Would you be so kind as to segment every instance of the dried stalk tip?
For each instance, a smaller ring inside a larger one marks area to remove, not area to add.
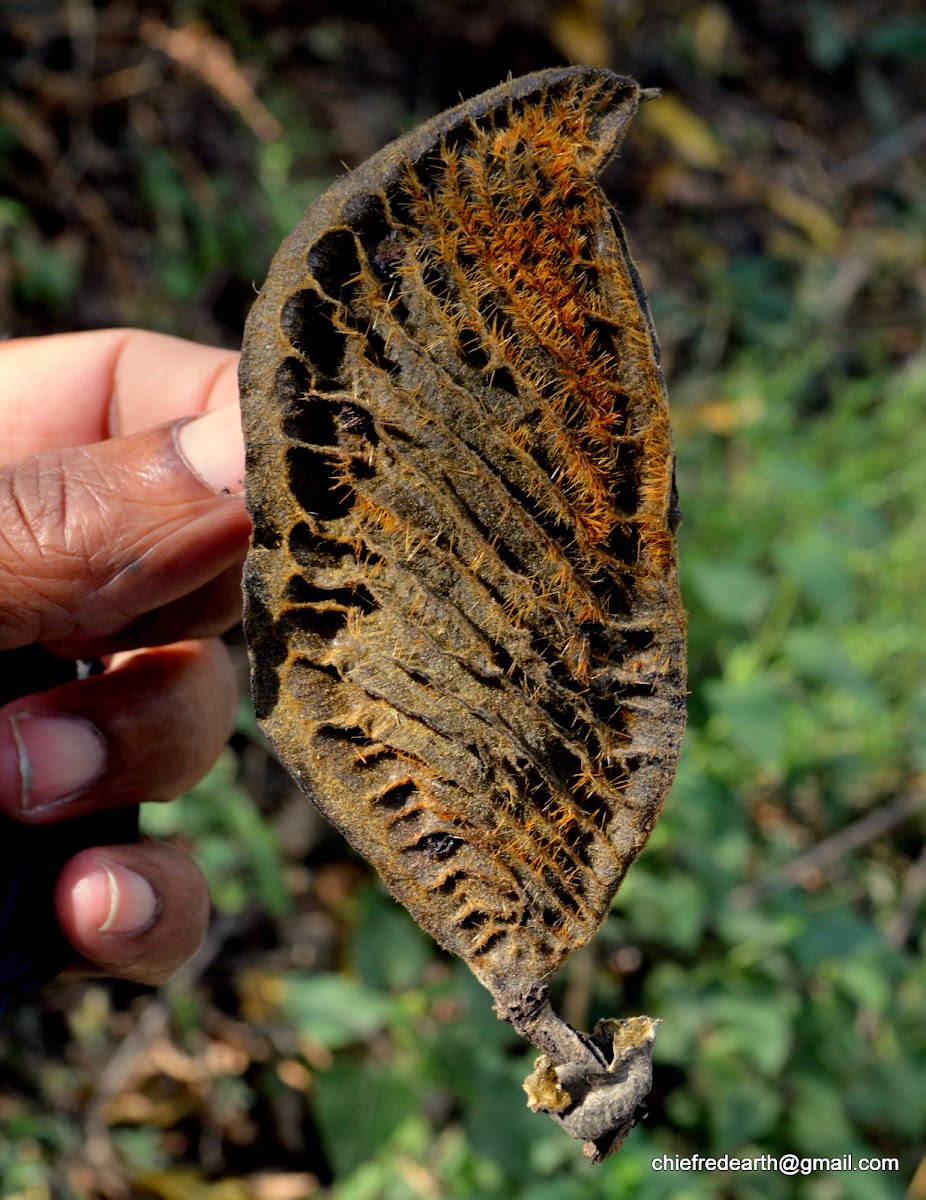
[[[658,1021],[645,1016],[621,1020],[606,1019],[599,1022],[588,1042],[593,1052],[579,1060],[555,1065],[545,1053],[535,1060],[535,1069],[523,1084],[531,1111],[545,1111],[572,1136],[585,1141],[583,1152],[596,1165],[620,1148],[627,1134],[645,1111],[645,1098],[652,1084],[651,1053]]]
[[[619,221],[596,180],[648,91],[605,70],[574,66],[514,79],[441,115],[384,149],[324,193],[281,246],[246,326],[240,372],[253,535],[245,573],[246,625],[257,717],[296,780],[439,944],[463,958],[495,998],[497,1010],[542,1052],[529,1095],[602,1158],[629,1129],[649,1078],[649,1042],[630,1021],[584,1036],[558,1020],[546,1000],[545,980],[597,930],[625,873],[649,835],[672,779],[685,720],[685,620],[678,589],[675,532],[679,520],[667,400],[648,305]]]

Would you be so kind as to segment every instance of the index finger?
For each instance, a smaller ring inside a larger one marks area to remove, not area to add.
[[[112,329],[13,340],[0,344],[0,464],[15,461],[34,453],[97,442],[113,436],[131,434],[184,416],[196,414],[237,401],[237,352],[198,345],[175,337],[138,330]]]

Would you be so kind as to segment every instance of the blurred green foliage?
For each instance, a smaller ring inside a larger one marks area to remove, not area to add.
[[[145,837],[183,837],[194,847],[197,861],[207,879],[215,910],[224,913],[239,913],[246,905],[259,904],[274,916],[283,916],[290,907],[290,898],[285,888],[281,848],[273,828],[264,820],[251,795],[236,782],[237,762],[233,752],[227,748],[209,773],[197,786],[170,805],[144,805],[142,811],[142,832]]]
[[[923,781],[926,764],[926,510],[922,272],[924,183],[912,95],[926,56],[923,15],[905,3],[738,7],[724,4],[537,5],[535,17],[400,2],[389,14],[327,5],[262,26],[261,6],[200,1],[164,7],[165,27],[191,29],[227,47],[230,76],[259,77],[260,100],[283,134],[263,137],[213,84],[126,31],[118,3],[96,4],[98,77],[141,63],[154,82],[84,112],[74,32],[23,17],[9,34],[22,56],[0,116],[0,320],[16,334],[128,321],[232,344],[275,245],[345,157],[377,149],[382,111],[405,123],[513,72],[593,54],[680,99],[687,123],[634,130],[613,176],[629,237],[648,282],[668,369],[679,455],[682,580],[690,625],[690,720],[678,777],[662,817],[595,941],[561,972],[555,1000],[578,1023],[644,1011],[660,1019],[650,1114],[615,1157],[593,1170],[565,1134],[526,1109],[520,1084],[532,1061],[465,968],[438,951],[339,842],[292,820],[307,808],[275,770],[246,707],[233,745],[199,786],[172,806],[147,806],[145,831],[189,845],[209,878],[222,931],[199,965],[150,1000],[136,988],[68,984],[10,1015],[0,1033],[0,1190],[6,1200],[73,1200],[118,1195],[257,1200],[322,1195],[338,1200],[612,1200],[922,1200],[926,1195],[926,961]],[[899,1172],[719,1173],[654,1171],[654,1157],[697,1154],[897,1156]],[[830,855],[818,853],[855,821],[909,796],[909,815]],[[52,84],[77,78],[70,102]],[[695,131],[705,164],[690,163]]]

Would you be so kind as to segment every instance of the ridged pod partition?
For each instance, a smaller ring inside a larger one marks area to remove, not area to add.
[[[550,1009],[545,980],[597,930],[627,869],[646,841],[672,779],[685,721],[685,623],[677,583],[675,531],[678,520],[667,400],[646,299],[620,224],[596,180],[647,92],[604,69],[554,69],[510,81],[422,125],[334,184],[309,210],[281,247],[247,323],[240,386],[248,451],[247,498],[255,529],[246,569],[246,622],[257,716],[300,786],[378,871],[394,895],[442,946],[463,958],[493,995],[498,1013],[543,1052],[527,1082],[528,1100],[587,1142],[586,1153],[597,1161],[619,1146],[649,1089],[654,1020],[601,1021],[592,1036],[574,1031]]]

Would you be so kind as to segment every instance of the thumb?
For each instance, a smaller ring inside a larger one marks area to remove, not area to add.
[[[239,558],[250,527],[240,494],[243,483],[243,450],[237,406],[227,406],[197,418],[90,445],[45,452],[0,469],[0,649],[118,627],[207,583]]]

